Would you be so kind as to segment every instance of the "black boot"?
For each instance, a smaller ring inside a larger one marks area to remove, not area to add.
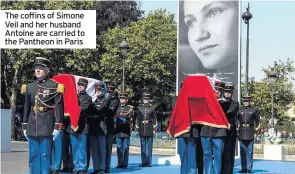
[[[146,167],[148,165],[146,164],[140,164],[139,167]]]
[[[239,173],[247,173],[247,170],[243,169],[238,172]]]
[[[59,171],[58,170],[54,170],[53,172],[52,170],[52,174],[59,174]]]
[[[87,174],[89,172],[86,170],[83,170],[79,171],[79,174]]]
[[[94,171],[89,174],[98,174],[99,172],[99,170],[94,170]]]
[[[69,172],[69,168],[63,168],[59,171],[62,172],[67,172],[65,173]],[[71,171],[70,173],[72,173]]]
[[[104,174],[104,170],[99,170],[99,174]]]
[[[79,171],[73,171],[73,174],[79,174],[81,172]]]

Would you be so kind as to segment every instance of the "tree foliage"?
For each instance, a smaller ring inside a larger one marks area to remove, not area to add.
[[[80,50],[82,49],[77,49],[73,50],[72,56],[66,58],[66,66],[71,68],[71,73],[75,73],[82,76],[86,76],[98,79],[104,78],[99,73],[100,66],[100,61],[102,54],[106,52],[103,44],[104,38],[103,36],[106,31],[113,28],[118,25],[122,28],[123,27],[128,26],[131,22],[135,22],[142,18],[144,12],[140,10],[139,5],[136,1],[96,1],[91,9],[96,10],[96,49],[86,49]]]
[[[1,80],[2,84],[4,84],[9,88],[6,92],[7,98],[10,98],[10,105],[14,105],[14,97],[11,97],[12,92],[20,88],[20,83],[26,83],[33,78],[33,61],[36,56],[43,56],[51,59],[54,73],[69,73],[96,78],[101,78],[101,76],[97,73],[100,66],[100,56],[104,51],[102,46],[102,34],[108,29],[116,26],[117,25],[124,26],[128,25],[131,21],[135,21],[140,18],[143,13],[135,1],[124,1],[120,2],[106,1],[49,1],[1,1],[1,10],[97,10],[97,38],[100,38],[100,42],[98,42],[96,49],[89,50],[85,49],[5,49],[1,50],[1,64],[4,65]]]
[[[253,105],[258,108],[263,119],[263,123],[266,124],[271,117],[272,113],[272,94],[273,92],[274,113],[274,117],[277,118],[279,123],[282,124],[291,119],[287,114],[287,112],[291,107],[295,100],[295,95],[293,90],[294,88],[291,81],[294,78],[290,75],[295,72],[294,62],[289,59],[285,62],[281,61],[275,61],[273,65],[261,69],[265,74],[265,78],[258,82],[250,81],[249,86],[249,92],[253,99]],[[269,83],[267,75],[271,71],[272,67],[278,75],[278,77],[274,84]]]
[[[5,103],[9,102],[9,104],[12,109],[12,121],[13,123],[17,101],[20,97],[18,95],[22,83],[26,83],[34,78],[33,73],[34,73],[33,64],[35,57],[42,56],[49,58],[51,60],[54,73],[67,73],[96,78],[102,78],[99,74],[100,60],[101,54],[105,52],[102,43],[103,39],[102,35],[107,29],[117,26],[115,25],[126,26],[132,21],[137,21],[143,13],[135,1],[122,1],[118,2],[108,1],[57,1],[48,0],[44,1],[1,1],[1,10],[96,10],[98,15],[96,16],[97,30],[97,48],[89,50],[90,49],[1,49],[1,64],[3,69],[1,69],[1,85],[3,84],[6,88],[6,90],[1,90],[1,97],[5,99]],[[12,122],[12,128],[14,126]]]
[[[171,97],[175,92],[176,67],[177,35],[177,26],[173,20],[175,15],[167,13],[165,10],[158,10],[151,13],[144,19],[135,23],[135,22],[128,26],[122,29],[118,26],[107,31],[104,36],[104,46],[108,52],[102,55],[100,72],[104,77],[113,81],[117,85],[122,84],[122,60],[120,54],[119,44],[121,43],[123,38],[126,38],[130,48],[125,63],[125,83],[128,88],[127,88],[134,100],[138,100],[143,88],[146,87],[153,94],[155,103],[159,104],[166,100],[170,104],[172,100]]]

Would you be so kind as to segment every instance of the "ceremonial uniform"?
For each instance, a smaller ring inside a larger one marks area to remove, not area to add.
[[[128,165],[129,150],[130,138],[130,134],[131,132],[133,119],[134,113],[133,107],[129,105],[128,106],[126,102],[123,102],[119,107],[116,112],[114,120],[115,126],[115,133],[117,148],[117,153],[118,161],[117,168],[122,168],[126,169]],[[127,94],[124,93],[120,95],[120,99],[126,99],[127,101]]]
[[[65,115],[64,120],[64,127],[65,129],[62,136],[62,156],[63,170],[62,168],[61,172],[67,172],[72,173],[73,171],[74,166],[73,162],[72,153],[72,147],[70,139],[70,135],[66,130],[70,124],[70,119],[69,115]]]
[[[199,133],[197,125],[192,125],[191,128],[190,132],[185,133],[177,137],[178,143],[178,151],[180,158],[181,164],[180,173],[183,174],[195,174],[199,173],[197,171],[197,149],[202,147],[198,147],[197,144],[199,140]]]
[[[97,98],[93,104],[91,117],[89,117],[90,129],[89,136],[90,134],[90,145],[93,163],[94,172],[91,172],[94,174],[103,172],[105,170],[106,148],[106,118],[107,114],[110,104],[110,99],[105,98],[103,92],[104,88],[102,84],[98,84],[96,88],[96,90],[97,90],[101,91],[101,95],[97,96]]]
[[[27,138],[29,142],[29,165],[30,173],[37,174],[49,174],[51,171],[51,161],[52,140],[56,138],[61,133],[62,129],[63,118],[64,112],[63,97],[64,87],[62,84],[59,84],[52,80],[48,76],[41,80],[37,80],[28,84],[22,86],[22,93],[25,94],[24,112],[22,125],[24,132],[24,134]],[[47,58],[37,57],[35,61],[35,69],[43,70],[39,67],[49,67],[50,62]]]
[[[198,125],[192,125],[190,131],[191,132],[188,132],[184,133],[177,137],[178,145],[178,153],[180,157],[181,164],[180,171],[181,174],[186,174],[191,173],[189,174],[203,173],[203,171],[201,171],[197,172],[197,169],[202,168],[204,168],[199,166],[203,165],[202,160],[204,159],[196,159],[200,156],[202,156],[202,154],[200,154],[201,150],[199,131],[200,126]],[[180,88],[182,88],[183,84],[182,80]],[[200,164],[201,161],[201,165]]]
[[[52,153],[52,161],[51,166],[53,173],[54,174],[58,174],[60,169],[61,169],[62,155],[62,139],[63,133],[61,133],[63,132],[59,133],[56,137],[53,142]]]
[[[106,138],[106,153],[105,168],[105,172],[108,173],[110,172],[110,168],[112,153],[112,146],[114,134],[114,117],[119,105],[119,101],[118,97],[114,95],[114,86],[110,83],[108,81],[107,86],[107,91],[109,95],[109,98],[111,101],[109,109],[107,113],[106,124],[107,131]]]
[[[88,84],[88,80],[83,78],[79,78],[78,85],[82,85],[85,86],[85,90],[83,92],[79,92],[78,97],[79,101],[79,105],[81,109],[77,130],[73,130],[71,123],[68,127],[67,130],[70,134],[71,143],[72,147],[72,151],[74,167],[74,173],[88,172],[87,171],[87,135],[89,131],[88,118],[90,114],[90,109],[89,111],[92,102],[92,98],[86,93],[86,88]]]
[[[157,117],[155,109],[151,104],[147,103],[139,106],[138,108],[136,122],[136,128],[140,130],[138,130],[140,136],[141,148],[141,156],[142,162],[141,167],[147,167],[145,166],[151,167],[152,161],[152,154],[153,136],[156,131],[157,125]],[[145,93],[147,94],[144,94],[143,99],[150,99],[149,94]]]
[[[239,109],[239,102],[232,100],[232,98],[226,98],[228,101],[230,105],[229,108],[226,113],[227,119],[231,126],[231,129],[226,131],[227,136],[225,138],[223,154],[222,167],[222,173],[225,174],[233,174],[235,157],[235,151],[237,135],[236,125],[237,123],[237,113]],[[231,94],[232,94],[234,90],[234,86],[230,84],[226,84],[225,87],[225,91],[227,92],[231,92]]]
[[[224,144],[224,137],[226,137],[226,129],[222,128],[216,128],[205,125],[204,125],[201,130],[200,137],[201,135],[201,140],[203,151],[203,159],[205,172],[203,173],[208,174],[214,173],[217,174],[221,174],[222,170],[222,155]],[[229,102],[223,98],[223,97],[222,93],[221,96],[218,96],[218,100],[224,112],[226,113],[229,107]],[[221,90],[221,92],[224,88],[225,83],[217,83],[216,81],[215,87],[217,90]],[[214,166],[213,164],[212,153],[214,157]]]
[[[255,131],[254,124],[255,122],[257,126],[258,124],[258,130],[260,121],[259,111],[255,108],[249,105],[250,106],[243,106],[239,108],[238,115],[239,128],[238,130],[239,134],[238,138],[240,142],[240,146],[241,164],[242,170],[239,172],[243,173],[247,172],[248,173],[252,173],[253,159],[253,155],[254,137]],[[250,102],[251,97],[247,96],[246,95],[243,99],[244,102]]]

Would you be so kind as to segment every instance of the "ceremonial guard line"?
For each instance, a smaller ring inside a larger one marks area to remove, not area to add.
[[[44,174],[66,172],[77,174],[87,173],[91,158],[93,166],[92,174],[111,173],[111,160],[113,139],[117,146],[117,169],[128,169],[129,150],[131,133],[134,128],[140,136],[141,156],[141,162],[140,167],[152,167],[153,138],[157,130],[157,114],[155,106],[150,101],[152,96],[147,90],[142,93],[142,103],[137,107],[129,105],[128,94],[123,91],[117,97],[115,87],[109,79],[104,81],[68,74],[59,74],[50,79],[50,59],[39,57],[35,58],[35,75],[37,79],[30,83],[22,85],[21,92],[25,96],[24,107],[24,114],[22,124],[23,132],[29,143],[29,163],[30,173],[37,174]],[[181,84],[181,88],[172,112],[167,132],[172,137],[177,138],[179,154],[181,163],[180,174],[195,174],[199,173],[212,174],[232,174],[234,169],[236,139],[240,140],[241,166],[240,173],[252,173],[253,159],[254,133],[260,129],[260,119],[259,110],[250,104],[252,98],[248,95],[244,96],[242,106],[239,106],[239,102],[233,100],[234,85],[203,75],[189,75]]]
[[[170,136],[178,139],[178,147],[181,164],[180,171],[181,174],[195,174],[199,173],[212,174],[233,174],[235,157],[235,147],[237,136],[240,141],[241,151],[241,164],[242,168],[240,173],[252,173],[254,135],[255,131],[259,130],[259,126],[260,118],[258,110],[250,105],[250,96],[243,96],[243,106],[240,107],[238,102],[232,99],[234,88],[234,84],[226,84],[219,80],[203,75],[191,75],[186,77],[183,82],[172,113],[167,131]],[[202,156],[203,160],[199,160],[198,156]]]

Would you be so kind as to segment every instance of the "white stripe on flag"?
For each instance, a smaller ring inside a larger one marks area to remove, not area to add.
[[[77,84],[80,78],[84,78],[88,80],[88,85],[86,91],[87,94],[92,97],[92,101],[94,102],[96,98],[95,93],[95,84],[99,83],[103,84],[103,81],[90,78],[80,76],[74,75],[73,75],[75,79],[76,86],[77,92],[78,94],[78,86]]]

